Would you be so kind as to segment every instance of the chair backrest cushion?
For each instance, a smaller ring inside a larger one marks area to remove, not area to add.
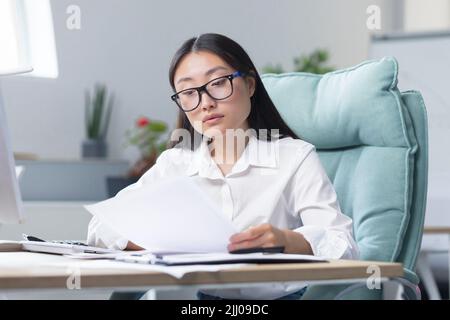
[[[321,75],[315,75],[307,73],[267,74],[262,77],[265,86],[285,122],[298,134],[300,138],[315,145],[324,166],[337,192],[342,212],[353,218],[355,238],[359,246],[361,258],[365,260],[396,261],[402,248],[403,240],[407,230],[413,191],[414,162],[417,144],[412,123],[397,86],[397,63],[394,58],[386,57],[380,60],[367,61],[354,67]]]

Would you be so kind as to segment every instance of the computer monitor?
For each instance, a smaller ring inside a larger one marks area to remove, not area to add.
[[[26,69],[14,70],[3,72],[0,69],[0,224],[14,224],[23,222],[22,204],[20,191],[17,178],[15,164],[7,124],[5,111],[3,103],[1,87],[1,81],[4,77],[32,71],[31,67]]]

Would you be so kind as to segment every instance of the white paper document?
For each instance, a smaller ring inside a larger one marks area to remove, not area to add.
[[[222,213],[218,207],[190,177],[177,177],[176,178],[164,179],[157,183],[146,185],[99,203],[85,206],[90,213],[97,216],[99,220],[124,237],[147,250],[157,253],[162,252],[166,253],[175,252],[226,252],[230,236],[237,232],[232,224]]]
[[[132,255],[135,256],[141,256],[149,254],[153,253],[152,252],[145,250],[140,250],[138,251],[118,251],[110,253],[92,253],[80,252],[69,254],[64,254],[64,257],[70,258],[72,259],[89,260],[106,259],[113,260],[120,256]]]

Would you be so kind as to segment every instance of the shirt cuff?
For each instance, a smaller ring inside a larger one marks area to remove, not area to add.
[[[348,238],[344,231],[321,227],[311,226],[301,226],[293,231],[301,233],[306,240],[310,245],[314,255],[320,257],[327,259],[356,259],[358,254],[355,245],[349,243]]]
[[[128,244],[128,240],[112,230],[106,225],[101,223],[97,218],[98,217],[93,217],[89,225],[88,230],[88,241],[87,241],[90,246],[102,247],[110,249],[119,250],[124,250]]]
[[[89,245],[99,247],[111,249],[116,250],[123,250],[127,247],[128,241],[126,238],[113,236],[109,235],[106,236],[104,235],[100,236],[96,236],[93,240],[92,237],[88,243]]]
[[[114,249],[119,250],[125,250],[128,244],[128,239],[124,238],[118,238],[114,244],[113,245]]]

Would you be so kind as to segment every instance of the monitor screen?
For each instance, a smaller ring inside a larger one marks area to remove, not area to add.
[[[12,224],[19,223],[23,221],[21,196],[18,184],[13,152],[11,146],[6,117],[3,101],[1,87],[1,81],[0,84],[0,224]],[[8,72],[8,75],[21,73],[27,70],[19,70],[14,72]],[[5,74],[0,72],[0,81]]]

